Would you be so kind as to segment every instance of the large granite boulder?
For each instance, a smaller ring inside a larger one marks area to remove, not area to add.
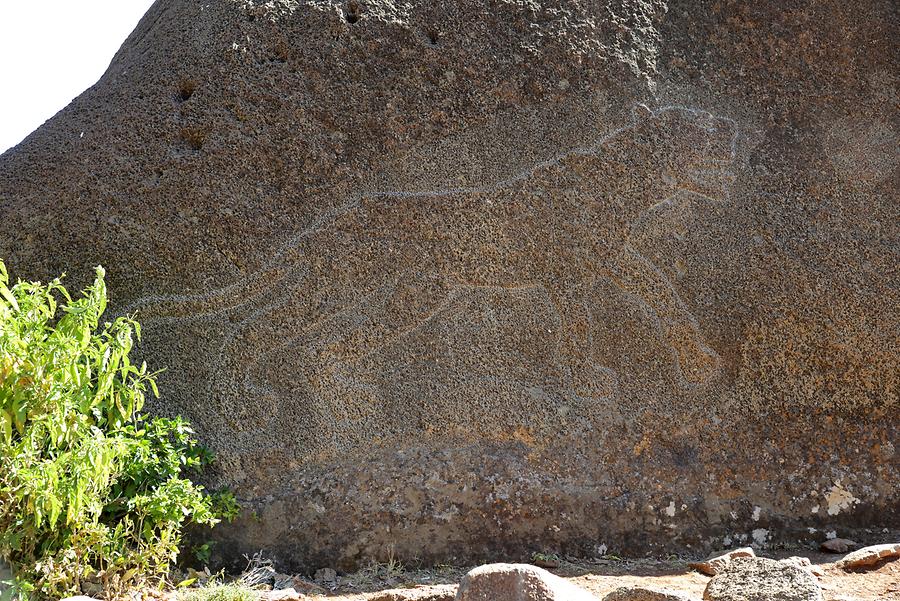
[[[696,601],[687,594],[677,591],[668,589],[652,588],[641,586],[627,586],[617,588],[603,597],[603,601]]]
[[[786,562],[756,557],[743,557],[735,559],[721,572],[712,578],[707,585],[703,597],[704,601],[824,601],[821,587],[815,577],[803,568]]]
[[[289,569],[348,568],[371,558],[495,560],[549,548],[572,553],[693,551],[807,536],[807,527],[900,527],[897,450],[900,311],[897,97],[898,14],[891,0],[705,3],[656,0],[450,0],[159,0],[124,44],[101,80],[21,144],[0,157],[0,253],[16,276],[44,279],[65,270],[77,286],[98,262],[108,267],[114,312],[137,312],[146,329],[140,351],[161,374],[162,397],[150,411],[188,416],[220,459],[209,485],[231,485],[248,509],[246,519],[218,533],[232,557],[266,547]]]
[[[848,554],[836,563],[836,566],[845,570],[867,568],[876,565],[883,560],[896,558],[900,558],[900,543],[889,543],[884,544],[869,546],[855,551]]]
[[[727,568],[731,561],[739,557],[755,557],[755,553],[752,547],[745,547],[736,549],[723,553],[719,552],[702,561],[689,563],[689,567],[708,575],[713,576]]]
[[[488,564],[476,568],[468,572],[461,581],[455,597],[456,601],[600,601],[596,596],[541,568],[527,564]]]

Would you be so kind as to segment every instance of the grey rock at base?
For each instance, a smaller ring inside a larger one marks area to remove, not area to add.
[[[886,544],[868,546],[850,553],[836,562],[836,566],[842,569],[856,569],[870,567],[885,559],[900,557],[900,543],[890,543]]]
[[[833,553],[846,553],[851,550],[857,548],[859,544],[851,540],[840,538],[836,538],[832,539],[828,539],[820,544],[820,549],[823,551]]]
[[[291,587],[286,587],[284,588],[276,589],[265,591],[259,591],[258,594],[259,601],[299,601],[305,597]]]
[[[272,586],[273,590],[280,590],[294,588],[295,582],[295,576],[281,573],[274,573],[272,576]]]
[[[810,567],[812,563],[810,559],[806,557],[796,556],[790,556],[790,557],[778,560],[779,562],[788,564],[793,565],[797,567],[806,568]]]
[[[332,583],[336,581],[337,577],[337,572],[332,568],[321,568],[316,570],[314,576],[314,581],[321,583]]]
[[[732,560],[726,568],[710,580],[704,592],[703,601],[823,601],[822,589],[815,577],[807,570],[790,563],[757,557],[751,558],[743,557]]]
[[[809,572],[816,577],[820,577],[824,575],[824,572],[820,566],[813,564],[808,557],[792,556],[778,561],[783,563],[796,566]]]
[[[708,558],[702,561],[689,563],[689,567],[711,576],[715,575],[727,567],[732,560],[739,557],[755,557],[755,551],[750,547],[743,547],[723,553],[715,553]]]
[[[498,563],[484,565],[472,570],[465,575],[460,583],[456,596],[456,601],[599,601],[594,595],[541,568],[528,564],[510,564]]]
[[[145,404],[150,414],[184,415],[218,458],[206,485],[229,487],[257,513],[215,528],[216,551],[243,568],[243,556],[264,547],[299,574],[327,564],[346,572],[390,555],[427,563],[496,561],[550,548],[590,557],[599,543],[624,554],[685,552],[765,526],[754,518],[754,504],[773,520],[768,542],[795,540],[823,497],[829,525],[851,536],[851,527],[900,527],[899,437],[896,373],[900,373],[897,203],[897,0],[703,2],[676,0],[157,0],[97,83],[0,159],[0,254],[15,277],[47,281],[66,271],[70,288],[78,291],[99,262],[107,268],[111,316],[136,311],[145,328],[138,352],[160,376],[161,397]]]
[[[370,598],[369,601],[453,601],[456,597],[457,585],[431,585],[429,586],[418,586],[406,589],[395,589],[381,592]]]
[[[692,597],[685,593],[668,589],[662,589],[638,586],[627,586],[616,589],[605,596],[602,601],[697,601]]]

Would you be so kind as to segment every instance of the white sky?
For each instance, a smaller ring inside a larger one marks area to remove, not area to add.
[[[15,145],[99,79],[106,69],[115,53],[152,4],[154,0],[0,0],[0,153]]]

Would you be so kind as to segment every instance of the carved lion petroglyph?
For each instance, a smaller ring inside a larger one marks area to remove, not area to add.
[[[396,386],[427,386],[432,374],[444,385],[467,386],[467,378],[510,378],[510,363],[519,363],[516,379],[580,399],[605,399],[617,394],[616,372],[601,363],[592,340],[594,282],[603,279],[649,308],[658,325],[659,335],[671,349],[672,367],[685,386],[703,385],[718,372],[720,359],[705,341],[699,325],[668,277],[632,245],[634,226],[662,205],[693,199],[711,203],[725,200],[735,148],[734,122],[697,110],[671,106],[653,111],[638,106],[634,121],[602,138],[590,147],[569,151],[505,180],[482,188],[438,190],[426,193],[385,192],[365,195],[324,216],[297,236],[259,273],[206,295],[144,300],[137,305],[145,319],[202,319],[215,314],[230,324],[221,339],[221,351],[215,359],[211,395],[302,398],[323,423],[369,419],[374,412],[386,410]],[[375,376],[377,353],[390,353],[395,372]]]

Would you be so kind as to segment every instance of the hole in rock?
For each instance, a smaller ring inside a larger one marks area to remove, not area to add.
[[[185,78],[180,80],[178,84],[178,89],[177,96],[180,101],[184,102],[190,99],[196,90],[197,85],[194,80]]]
[[[185,142],[188,146],[194,150],[199,150],[202,148],[207,136],[207,132],[203,128],[197,127],[184,127],[179,133],[180,139]]]
[[[271,62],[283,63],[287,63],[290,56],[290,51],[288,45],[282,42],[278,42],[272,49],[272,55],[270,59]]]
[[[349,2],[345,14],[345,19],[348,23],[353,24],[359,21],[361,14],[361,10],[359,4],[355,2]]]

